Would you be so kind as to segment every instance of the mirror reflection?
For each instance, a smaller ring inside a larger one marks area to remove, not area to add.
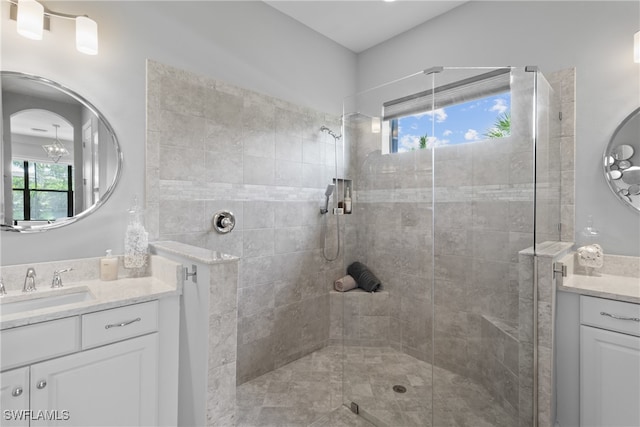
[[[603,163],[605,176],[610,187],[622,202],[635,210],[640,211],[640,108],[629,115],[619,126],[614,133],[612,138],[605,150]]]
[[[1,223],[17,231],[39,231],[68,224],[88,214],[104,203],[114,187],[121,168],[122,156],[114,132],[104,117],[87,101],[79,95],[60,85],[44,78],[13,72],[1,72],[3,129],[2,160],[3,176],[2,197],[3,205]]]

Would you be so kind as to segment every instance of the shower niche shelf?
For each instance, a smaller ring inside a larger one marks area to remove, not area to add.
[[[332,210],[334,215],[350,215],[353,211],[353,185],[352,180],[348,179],[334,178],[333,181],[338,199],[337,207]],[[348,202],[344,200],[348,198]],[[348,203],[351,206],[347,206]],[[347,207],[349,208],[347,211]]]

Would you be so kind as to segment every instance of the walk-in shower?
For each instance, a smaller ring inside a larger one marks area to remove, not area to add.
[[[559,240],[560,197],[558,100],[543,76],[533,67],[465,68],[436,67],[345,98],[343,120],[326,115],[307,121],[308,128],[302,135],[302,184],[296,197],[309,197],[309,210],[287,211],[273,220],[287,226],[275,235],[275,255],[243,259],[242,283],[268,283],[243,287],[238,296],[245,299],[237,334],[241,383],[237,389],[238,425],[248,427],[262,424],[299,426],[360,425],[360,416],[379,426],[451,426],[533,427],[536,423],[537,298],[531,256],[543,242]],[[333,281],[346,275],[348,266],[357,261],[363,263],[383,282],[381,290],[371,293],[358,288],[343,293],[333,289]],[[275,234],[256,229],[256,240],[245,246],[250,253],[256,244]],[[330,420],[337,407],[354,419],[340,424]],[[343,208],[348,193],[351,198],[350,215]],[[547,393],[540,400],[549,408]]]
[[[345,179],[352,179],[357,201],[356,210],[344,226],[348,241],[343,254],[345,266],[357,260],[369,265],[384,285],[381,293],[352,292],[331,294],[331,317],[340,316],[330,338],[343,346],[343,403],[378,425],[409,426],[455,426],[459,425],[532,426],[535,421],[535,299],[532,287],[519,283],[519,250],[534,250],[541,242],[559,240],[559,165],[559,125],[553,91],[536,67],[466,68],[436,67],[346,98],[343,129],[345,149],[351,160],[345,163]]]

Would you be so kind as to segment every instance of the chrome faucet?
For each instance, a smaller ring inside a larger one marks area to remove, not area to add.
[[[31,292],[36,291],[36,282],[35,284],[36,277],[36,273],[34,268],[31,267],[27,269],[23,290],[23,292]]]
[[[53,276],[51,287],[52,288],[59,288],[63,287],[62,279],[61,277],[61,273],[67,272],[73,270],[73,268],[66,268],[68,269],[58,270],[54,271]]]
[[[3,282],[3,278],[0,278],[0,297],[5,296],[6,294],[6,290]]]

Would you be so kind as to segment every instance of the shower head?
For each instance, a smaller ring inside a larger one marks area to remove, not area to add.
[[[332,194],[335,188],[335,184],[329,184],[325,192],[325,196],[328,197]]]
[[[336,141],[341,138],[342,135],[338,135],[334,133],[331,129],[323,125],[320,129],[321,132],[325,132],[332,136]]]
[[[326,214],[328,211],[329,200],[331,195],[334,191],[335,187],[335,184],[329,184],[325,192],[325,198],[326,196],[325,203],[325,207],[320,209],[321,214]]]

